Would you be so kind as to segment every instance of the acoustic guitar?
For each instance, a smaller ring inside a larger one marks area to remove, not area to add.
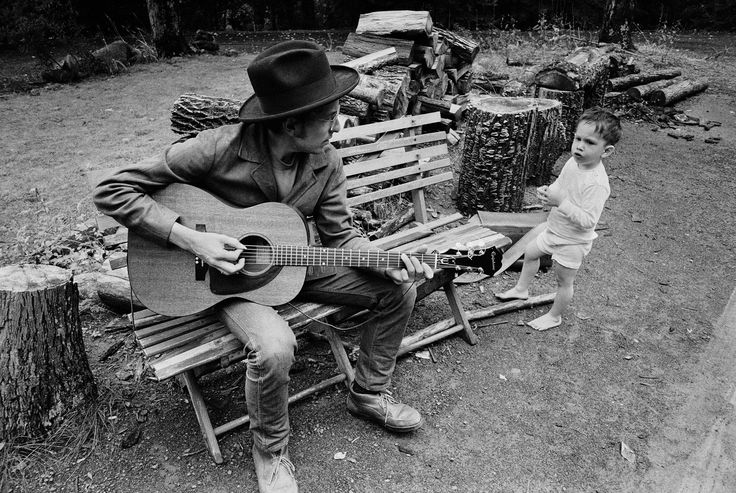
[[[297,211],[282,203],[265,203],[246,208],[233,207],[208,192],[190,185],[172,184],[152,195],[156,202],[180,213],[180,223],[195,230],[220,233],[236,238],[248,248],[240,256],[245,259],[245,268],[233,275],[223,275],[216,269],[211,269],[193,254],[170,244],[165,246],[128,231],[128,269],[132,290],[144,305],[161,315],[184,316],[204,310],[223,300],[235,297],[270,306],[281,305],[294,299],[302,288],[308,266],[335,266],[393,268],[403,267],[401,252],[393,252],[326,248],[309,246],[308,224]],[[423,253],[402,252],[415,256],[433,268],[493,274],[501,265],[502,253],[494,247],[477,252]]]

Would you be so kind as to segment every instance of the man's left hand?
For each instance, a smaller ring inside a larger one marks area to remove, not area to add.
[[[387,277],[397,284],[413,282],[423,279],[431,279],[433,276],[433,270],[428,264],[421,262],[418,258],[402,253],[401,258],[404,264],[404,268],[392,268],[386,269],[385,273]],[[428,247],[422,246],[417,249],[417,253],[426,253]]]

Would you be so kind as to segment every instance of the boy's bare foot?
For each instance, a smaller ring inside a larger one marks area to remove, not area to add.
[[[520,299],[520,300],[524,300],[528,299],[529,295],[528,290],[519,290],[515,287],[502,293],[494,293],[495,297],[499,299],[504,301]]]
[[[533,320],[525,323],[529,326],[539,331],[542,331],[559,326],[562,320],[561,316],[555,318],[548,313]]]

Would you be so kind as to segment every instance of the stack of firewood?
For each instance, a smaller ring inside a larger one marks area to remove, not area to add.
[[[353,67],[363,74],[362,86],[367,80],[382,91],[380,100],[373,102],[351,95],[342,100],[342,112],[357,117],[363,123],[393,119],[409,114],[417,114],[440,111],[447,129],[452,128],[461,120],[465,106],[466,94],[470,91],[473,77],[471,66],[481,46],[471,39],[433,25],[429,11],[417,11],[397,10],[366,13],[361,15],[355,32],[349,34],[343,48],[343,53],[348,60],[345,64]],[[365,65],[361,60],[374,58],[382,59],[382,63]]]

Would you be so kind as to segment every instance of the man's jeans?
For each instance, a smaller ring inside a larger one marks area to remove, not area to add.
[[[288,396],[289,370],[293,363],[297,344],[292,330],[273,308],[241,300],[231,300],[223,305],[220,311],[220,318],[229,329],[248,349],[245,392],[251,430],[255,444],[262,450],[277,451],[287,445],[289,437]],[[373,310],[371,320],[362,326],[360,353],[356,366],[356,382],[366,389],[378,391],[388,389],[395,366],[397,352],[416,299],[416,289],[410,284],[397,285],[391,281],[364,271],[348,268],[338,268],[336,274],[307,282],[300,293],[298,300],[324,303],[354,305]]]

